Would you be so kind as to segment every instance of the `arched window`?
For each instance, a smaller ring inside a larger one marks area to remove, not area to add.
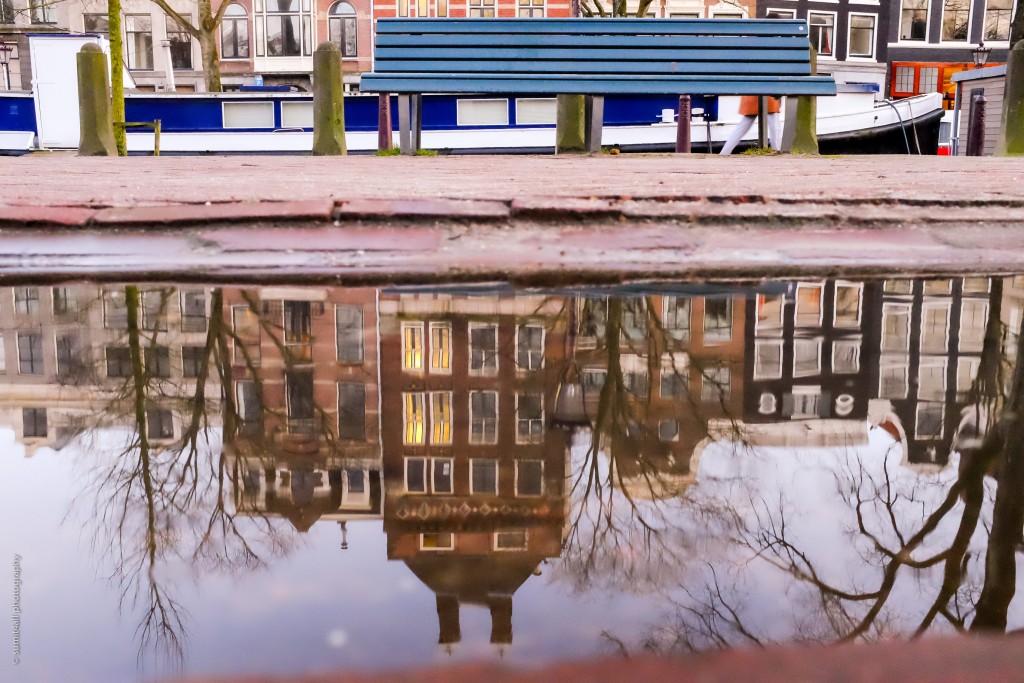
[[[334,4],[329,11],[329,40],[338,45],[343,57],[357,57],[357,21],[356,12],[353,6],[347,2],[342,1]]]
[[[221,26],[221,58],[226,59],[235,59],[246,58],[250,57],[249,44],[248,19],[245,8],[238,4],[231,4],[225,11]]]

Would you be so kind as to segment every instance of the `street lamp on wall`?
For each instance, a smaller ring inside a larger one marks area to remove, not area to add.
[[[0,67],[2,67],[5,90],[11,90],[9,66],[10,58],[14,48],[0,39]]]
[[[971,50],[973,60],[975,67],[980,68],[985,66],[992,48],[985,46],[982,40],[977,47]]]

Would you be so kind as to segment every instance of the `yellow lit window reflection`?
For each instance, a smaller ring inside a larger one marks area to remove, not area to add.
[[[447,323],[430,323],[430,372],[451,373],[451,326]]]
[[[402,328],[403,342],[402,340],[403,362],[403,369],[409,371],[422,371],[423,367],[423,329],[422,324],[403,324]]]
[[[422,445],[425,441],[425,399],[423,393],[404,393],[404,443],[408,445]]]
[[[452,443],[452,421],[451,416],[452,392],[432,392],[431,397],[431,411],[432,427],[431,444],[447,445]]]

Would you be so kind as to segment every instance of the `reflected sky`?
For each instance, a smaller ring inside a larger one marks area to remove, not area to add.
[[[1016,568],[985,574],[990,532],[1012,555],[1021,536],[993,478],[1019,443],[1012,432],[989,429],[1018,398],[1014,377],[1024,289],[1021,279],[955,278],[947,280],[770,282],[755,286],[687,284],[548,291],[60,284],[0,289],[0,509],[10,522],[0,544],[4,558],[22,557],[21,664],[3,663],[4,680],[135,681],[185,674],[293,673],[329,669],[371,670],[494,658],[521,665],[620,652],[688,652],[785,642],[835,642],[971,629],[1013,630],[1024,620],[1014,600]]]

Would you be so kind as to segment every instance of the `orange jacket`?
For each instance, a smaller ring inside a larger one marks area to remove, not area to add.
[[[739,112],[741,116],[757,116],[758,110],[757,96],[742,96],[740,101]],[[768,97],[768,114],[780,113],[780,99],[776,97]]]

